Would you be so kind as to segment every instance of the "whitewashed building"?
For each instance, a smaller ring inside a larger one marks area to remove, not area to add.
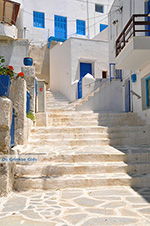
[[[149,124],[150,116],[150,23],[150,19],[149,15],[150,11],[150,1],[138,0],[127,0],[125,1],[115,0],[109,13],[109,55],[110,71],[112,78],[114,75],[113,73],[115,68],[122,70],[123,78],[123,101],[124,111],[128,112],[130,111],[137,112],[144,120],[145,118]]]
[[[113,0],[45,0],[41,1],[33,0],[15,0],[16,3],[19,3],[19,13],[16,19],[15,26],[16,35],[14,39],[28,40],[30,45],[28,50],[24,55],[33,57],[36,70],[36,76],[41,79],[44,79],[49,87],[53,90],[59,91],[66,95],[70,100],[74,100],[79,97],[79,89],[83,90],[81,84],[86,84],[80,97],[84,97],[93,89],[96,79],[106,78],[108,75],[108,40],[107,36],[108,14],[111,4]],[[23,59],[21,54],[20,60],[23,64]],[[66,64],[65,69],[63,62],[65,60]],[[81,78],[85,77],[83,83],[82,83]],[[87,89],[89,83],[94,84],[88,87]],[[16,54],[20,56],[21,52]],[[85,75],[88,74],[87,79],[86,79]],[[5,26],[9,26],[7,22]],[[81,66],[83,70],[82,72],[80,66]]]
[[[105,28],[106,28],[108,23],[108,19],[107,15],[113,0],[45,0],[41,1],[35,0],[24,0],[26,1],[20,0],[15,1],[21,3],[20,17],[18,21],[19,37],[28,39],[33,42],[47,42],[49,37],[54,37],[63,39],[67,39],[70,37],[77,37],[92,38]]]
[[[85,97],[89,93],[96,88],[100,78],[106,79],[108,76],[108,47],[107,30],[102,32],[106,33],[105,34],[106,38],[105,40],[103,35],[102,40],[100,36],[96,39],[89,39],[71,38],[64,42],[57,45],[50,49],[50,86],[51,90],[60,92],[64,94],[70,101],[74,101],[76,99]]]

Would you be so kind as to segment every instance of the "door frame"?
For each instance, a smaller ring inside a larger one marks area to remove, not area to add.
[[[125,112],[131,112],[132,111],[131,100],[131,83],[130,79],[126,79],[125,82],[125,86],[124,84],[125,88],[125,93],[124,91],[125,95]]]
[[[78,99],[81,99],[82,97],[82,80],[80,76],[81,76],[81,70],[80,69],[81,69],[80,65],[82,64],[80,63],[91,64],[91,68],[93,77],[94,77],[94,64],[95,62],[91,60],[80,59],[79,61],[79,75],[78,79],[79,77],[78,86]]]

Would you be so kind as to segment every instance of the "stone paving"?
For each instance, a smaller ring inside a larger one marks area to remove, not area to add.
[[[3,226],[31,226],[29,225],[36,226],[70,226],[74,225],[81,226],[90,226],[117,225],[150,226],[150,188],[144,188],[136,191],[129,187],[123,186],[119,187],[105,187],[85,189],[69,189],[50,191],[32,191],[17,193],[16,192],[12,193],[7,197],[0,198],[0,225]]]

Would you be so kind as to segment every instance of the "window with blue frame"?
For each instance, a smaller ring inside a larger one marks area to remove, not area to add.
[[[55,15],[54,18],[54,29],[55,37],[57,38],[66,40],[67,38],[67,17],[66,17]]]
[[[100,24],[100,32],[101,32],[107,28],[109,26],[105,24]]]
[[[45,28],[45,13],[41,12],[39,12],[33,11],[33,26],[39,28]]]
[[[99,13],[104,13],[104,5],[99,4],[95,4],[95,11]]]
[[[79,35],[86,35],[86,24],[84,20],[76,20],[76,33]]]
[[[147,79],[146,77],[146,106],[149,107],[150,107],[150,75]]]

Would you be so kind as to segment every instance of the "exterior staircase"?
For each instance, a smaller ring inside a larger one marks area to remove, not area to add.
[[[150,130],[150,126],[146,126],[144,121],[139,118],[135,113],[104,113],[88,111],[75,111],[75,107],[63,96],[60,93],[47,91],[47,111],[48,123],[47,127],[33,127],[28,145],[24,147],[16,148],[20,156],[24,154],[35,156],[38,160],[37,162],[32,162],[18,163],[16,166],[14,188],[19,191],[33,189],[57,189],[81,187],[112,186],[128,186],[145,187],[150,185],[150,168],[149,164],[150,158],[150,142],[149,138]]]

